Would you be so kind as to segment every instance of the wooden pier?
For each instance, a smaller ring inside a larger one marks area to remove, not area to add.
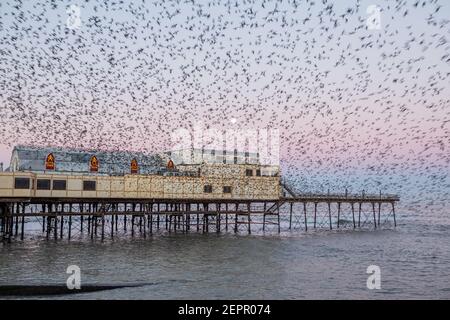
[[[3,241],[24,240],[26,231],[25,225],[30,222],[39,223],[41,227],[40,234],[47,239],[71,239],[75,237],[89,237],[93,239],[103,239],[126,235],[146,237],[158,232],[230,232],[239,233],[244,232],[250,234],[255,231],[272,232],[322,230],[367,228],[376,229],[387,225],[395,227],[397,223],[395,213],[395,204],[400,200],[397,195],[389,195],[341,194],[295,194],[286,187],[284,196],[278,199],[256,200],[219,200],[209,199],[205,200],[181,199],[176,200],[154,199],[109,199],[41,198],[0,198],[0,236]]]

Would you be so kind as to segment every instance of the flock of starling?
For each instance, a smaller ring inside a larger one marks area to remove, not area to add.
[[[411,199],[411,206],[425,199],[429,206],[449,202],[450,118],[450,3],[444,0],[352,1],[311,0],[206,0],[138,1],[108,0],[38,1],[5,0],[0,2],[0,150],[10,150],[16,144],[110,150],[128,150],[151,153],[170,149],[171,133],[179,127],[190,129],[199,122],[210,128],[231,129],[278,129],[280,133],[282,175],[300,191],[344,190],[398,193]]]

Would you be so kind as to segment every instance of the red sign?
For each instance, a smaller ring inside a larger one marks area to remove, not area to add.
[[[45,164],[46,170],[55,170],[55,159],[53,154],[51,152],[46,158]]]
[[[90,171],[93,172],[97,172],[99,167],[98,159],[97,159],[95,155],[91,157],[90,162]]]
[[[131,173],[134,174],[138,173],[139,167],[138,168],[138,163],[136,159],[133,159],[131,162]]]
[[[174,164],[172,160],[170,158],[167,164],[167,168],[171,170],[172,169],[174,169]]]

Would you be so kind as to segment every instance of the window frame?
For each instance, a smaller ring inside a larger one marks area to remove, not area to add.
[[[14,189],[21,190],[29,190],[31,186],[31,183],[30,178],[22,177],[15,177],[14,182]],[[18,181],[26,182],[24,181],[27,180],[26,184],[27,186],[28,187],[18,185]]]
[[[67,180],[59,179],[54,179],[56,180],[52,180],[52,190],[57,191],[66,191],[67,189]],[[55,188],[55,182],[60,183],[64,182],[64,188],[60,187]]]
[[[83,191],[96,191],[96,180],[83,180]],[[93,183],[93,189],[91,188],[86,188],[89,183]]]
[[[213,188],[212,185],[204,185],[203,192],[204,193],[211,193],[213,192]]]
[[[51,190],[52,182],[51,184],[51,179],[37,179],[36,184],[36,190]],[[41,186],[40,188],[39,183],[45,182],[48,183],[48,188],[44,188]]]
[[[227,194],[231,194],[232,192],[232,187],[230,186],[223,186],[223,193]],[[227,191],[228,190],[230,191]]]

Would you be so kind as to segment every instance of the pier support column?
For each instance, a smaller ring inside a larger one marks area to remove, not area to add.
[[[105,217],[103,212],[101,219],[102,219],[101,236],[101,240],[104,241],[105,225]]]
[[[70,215],[69,218],[69,225],[68,236],[68,240],[72,239],[71,238],[71,234],[72,222],[72,215]]]
[[[392,204],[392,208],[394,223],[394,227],[396,227],[396,222],[395,209],[395,205],[393,201]]]
[[[313,222],[314,229],[316,229],[317,213],[317,202],[314,202],[314,224]]]
[[[337,227],[339,230],[340,224],[340,216],[341,206],[341,202],[338,202],[337,205],[338,205],[337,220]]]
[[[251,234],[251,218],[250,214],[251,210],[251,206],[249,202],[247,205],[248,217],[248,233]]]
[[[14,235],[16,236],[18,235],[19,223],[20,206],[19,203],[16,203],[16,208],[15,225],[15,231]]]
[[[46,219],[45,215],[43,215],[42,220],[42,233],[46,232],[45,231],[45,225]],[[42,204],[42,213],[45,214],[45,213],[46,209],[45,211],[46,205],[44,204]]]
[[[84,212],[84,202],[83,204],[79,204],[80,220],[80,232],[83,233],[84,216],[83,214]]]
[[[379,202],[378,205],[378,226],[380,226],[381,214],[381,202]]]
[[[352,215],[353,229],[355,229],[356,228],[355,217],[354,207],[354,203],[352,201],[351,206]]]
[[[61,211],[62,215],[61,213],[60,229],[60,236],[61,240],[63,238],[63,234],[64,220],[64,205],[65,207],[64,202],[61,206]]]
[[[304,219],[305,231],[308,231],[307,220],[306,204],[306,202],[303,202]]]
[[[331,213],[331,204],[332,203],[328,202],[328,208],[329,222],[329,226],[330,230],[332,230],[332,226]]]
[[[293,202],[291,202],[290,204],[290,208],[289,223],[289,230],[291,230],[292,226],[292,222],[293,206]]]
[[[360,228],[361,216],[362,204],[363,203],[359,202],[359,206],[358,217],[358,228]]]
[[[197,232],[199,232],[200,222],[200,218],[199,209],[200,211],[199,207],[200,209],[198,202],[197,204]]]
[[[25,215],[26,209],[25,204],[22,204],[22,212],[21,229],[21,240],[24,240],[24,231],[25,219]]]
[[[238,211],[239,205],[237,202],[235,205],[235,220],[234,233],[237,233],[238,231]]]
[[[281,231],[280,216],[280,204],[278,201],[277,210],[277,215],[278,229],[278,233],[282,232]]]
[[[375,208],[375,202],[372,202],[373,213],[374,229],[378,228],[377,227],[376,217]]]
[[[220,204],[216,204],[216,232],[219,233],[220,233],[221,225],[220,223],[221,217],[220,211],[221,207],[220,209]]]

